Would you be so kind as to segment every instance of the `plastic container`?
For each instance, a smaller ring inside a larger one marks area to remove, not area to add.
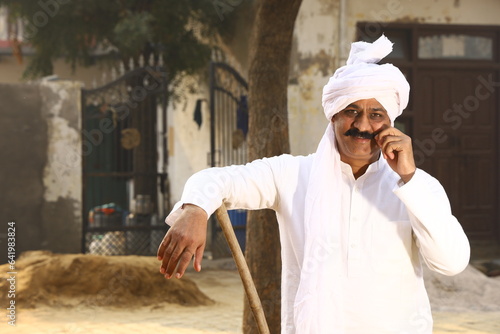
[[[247,214],[247,210],[228,210],[228,215],[231,221],[236,237],[241,248],[244,253],[246,244],[246,228]]]

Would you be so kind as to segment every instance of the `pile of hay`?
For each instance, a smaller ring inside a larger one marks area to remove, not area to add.
[[[40,304],[52,306],[68,307],[81,305],[90,306],[109,306],[126,308],[131,307],[157,305],[163,303],[174,303],[186,306],[208,305],[213,304],[212,300],[199,290],[195,283],[185,277],[181,280],[175,279],[166,280],[159,272],[159,261],[152,257],[136,256],[108,256],[73,254],[55,254],[45,251],[25,252],[16,262],[16,305],[26,308],[33,308]],[[7,295],[10,283],[5,280],[10,276],[6,273],[10,271],[8,264],[0,266],[0,302],[3,306],[8,304]]]

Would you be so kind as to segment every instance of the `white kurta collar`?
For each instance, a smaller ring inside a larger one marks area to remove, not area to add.
[[[366,171],[360,178],[364,178],[365,175],[369,175],[370,174],[375,173],[383,169],[384,162],[385,162],[383,157],[379,156],[379,159],[368,166],[368,168]],[[354,177],[352,169],[350,165],[341,161],[340,160],[340,164],[342,172],[342,173],[346,175],[354,180]]]

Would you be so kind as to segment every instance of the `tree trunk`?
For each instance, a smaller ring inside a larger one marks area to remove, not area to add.
[[[257,5],[256,19],[252,33],[249,76],[249,159],[253,160],[264,157],[270,157],[290,152],[287,107],[287,93],[290,57],[294,24],[302,0],[260,0]],[[269,210],[249,212],[247,230],[246,257],[264,308],[271,334],[280,333],[281,311],[281,269],[280,242],[276,217],[273,211]],[[246,300],[244,310],[243,329],[244,334],[259,333],[248,303]]]

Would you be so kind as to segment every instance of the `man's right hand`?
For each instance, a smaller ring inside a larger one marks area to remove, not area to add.
[[[198,206],[190,204],[185,204],[179,216],[165,235],[158,249],[157,256],[161,263],[160,271],[167,279],[171,278],[175,273],[175,278],[181,278],[194,255],[194,261],[193,266],[196,271],[200,271],[202,258],[206,243],[207,225],[208,216],[206,212]]]

